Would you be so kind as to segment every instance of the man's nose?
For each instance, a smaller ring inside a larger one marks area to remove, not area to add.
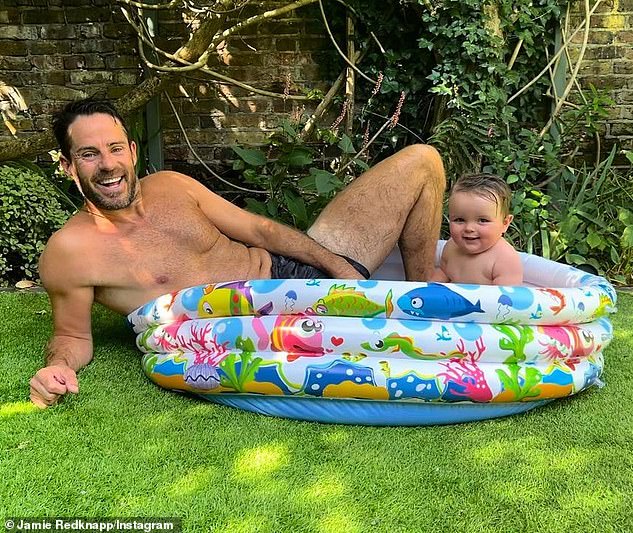
[[[108,152],[105,152],[101,154],[100,161],[100,167],[103,169],[113,169],[115,165],[115,158],[112,154]]]

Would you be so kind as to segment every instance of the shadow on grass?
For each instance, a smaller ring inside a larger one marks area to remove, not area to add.
[[[186,531],[316,531],[333,532],[458,530],[463,531],[547,531],[630,530],[633,487],[633,461],[629,450],[633,435],[630,381],[633,344],[627,319],[633,298],[627,297],[616,317],[616,339],[606,354],[605,386],[514,417],[461,425],[420,428],[381,428],[326,425],[269,418],[205,402],[155,387],[143,374],[133,338],[122,319],[104,310],[95,310],[95,360],[80,376],[80,394],[45,412],[28,408],[25,383],[42,358],[34,349],[43,345],[50,330],[49,315],[30,316],[42,306],[42,301],[4,305],[15,309],[10,320],[33,326],[29,337],[14,343],[4,342],[0,363],[10,396],[0,402],[1,499],[7,515],[117,516],[182,516]]]

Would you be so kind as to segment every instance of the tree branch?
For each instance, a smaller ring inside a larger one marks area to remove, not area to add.
[[[27,159],[41,154],[56,147],[57,143],[50,128],[49,130],[34,134],[26,138],[13,139],[0,143],[0,161],[8,161],[18,159]],[[116,108],[124,117],[144,105],[161,90],[164,79],[155,76],[144,81],[114,103]]]

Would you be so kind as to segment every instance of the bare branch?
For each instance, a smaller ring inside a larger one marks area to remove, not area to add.
[[[539,138],[542,138],[547,132],[560,111],[565,100],[573,87],[582,63],[587,47],[591,25],[590,26],[591,17],[589,0],[585,0],[585,12],[587,13],[585,21],[585,29],[583,37],[583,41],[577,62],[571,74],[566,87],[548,121],[539,134]],[[564,45],[560,48],[567,49]]]
[[[362,149],[358,152],[355,155],[348,163],[336,172],[336,174],[341,174],[362,155],[375,141],[378,137],[391,123],[391,119],[388,119],[381,127],[376,133]]]
[[[323,7],[322,0],[318,0],[321,11],[322,16],[326,30],[334,46],[339,54],[349,66],[361,76],[365,79],[369,81],[370,83],[375,84],[377,80],[374,80],[365,74],[353,64],[351,62],[347,57],[345,53],[341,50],[332,33],[329,26]]]
[[[255,24],[264,20],[278,17],[288,12],[307,5],[317,2],[319,0],[298,0],[298,1],[276,9],[268,11],[258,15],[253,16],[229,28],[214,38],[211,44],[211,47],[215,47],[219,43],[238,31],[249,25]]]
[[[331,104],[334,98],[340,89],[346,76],[346,68],[338,77],[317,107],[304,126],[304,127],[300,134],[300,138],[304,140],[310,136],[316,124],[316,121],[324,114]],[[362,58],[365,52],[362,53],[356,52],[354,59],[355,62],[359,62]]]
[[[204,168],[220,181],[233,188],[246,192],[257,194],[266,194],[266,191],[250,189],[234,184],[226,180],[219,175],[204,162],[190,143],[188,136],[177,111],[171,99],[167,93],[164,93],[171,107],[186,142],[190,150],[196,159],[201,163]]]
[[[0,143],[0,161],[8,161],[18,159],[24,159],[39,155],[51,149],[55,148],[57,144],[55,139],[51,130],[48,130],[23,138],[14,139]],[[165,79],[157,77],[152,77],[144,81],[118,100],[115,105],[118,110],[124,117],[145,104],[154,96],[159,92]]]
[[[175,7],[184,2],[184,0],[173,0],[166,4],[146,4],[141,2],[137,2],[132,0],[115,0],[119,3],[129,5],[140,9],[157,10],[166,10],[171,9]]]
[[[514,100],[540,79],[549,69],[552,65],[567,48],[564,44],[560,50],[556,53],[544,68],[528,83],[508,99],[508,103]],[[587,14],[585,19],[569,37],[568,42],[570,42],[577,33],[586,25],[587,19],[591,17],[603,0],[596,0],[595,4]]]

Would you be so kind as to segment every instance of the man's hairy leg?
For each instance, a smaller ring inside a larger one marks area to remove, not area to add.
[[[434,270],[435,247],[440,231],[445,178],[441,157],[434,148],[424,145],[415,145],[406,148],[381,162],[359,177],[336,196],[322,212],[308,232],[309,236],[333,252],[351,257],[364,265],[372,272],[378,268],[396,244],[400,244],[407,280],[427,280]]]

